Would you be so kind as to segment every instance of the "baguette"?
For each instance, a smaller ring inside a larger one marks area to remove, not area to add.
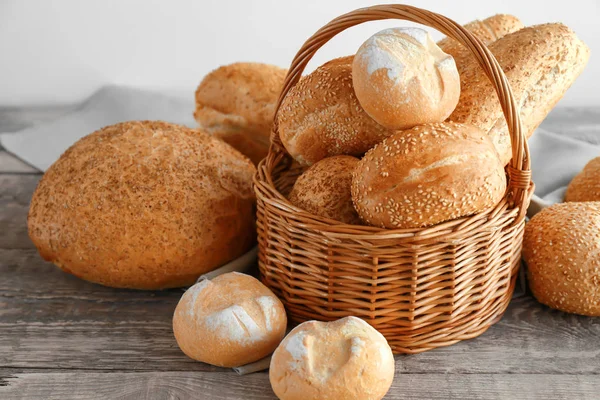
[[[567,26],[557,23],[529,27],[507,35],[488,46],[503,69],[510,84],[519,109],[524,133],[529,137],[564,94],[583,70],[589,58],[589,49]],[[512,156],[510,135],[495,89],[485,73],[474,58],[458,66],[462,91],[458,105],[448,120],[477,126],[489,134],[500,155],[503,165],[507,165]]]

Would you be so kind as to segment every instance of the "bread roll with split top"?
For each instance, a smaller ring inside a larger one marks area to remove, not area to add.
[[[298,177],[288,197],[291,203],[313,214],[350,224],[360,224],[360,220],[352,204],[351,189],[352,173],[359,160],[355,157],[342,155],[323,159],[314,164]]]
[[[458,101],[460,93],[460,78],[453,58],[441,50],[433,41],[426,30],[416,28],[390,28],[377,33],[364,42],[358,50],[354,59],[352,69],[353,85],[356,96],[367,114],[380,124],[392,130],[406,129],[420,124],[444,121],[453,111]]]
[[[600,201],[600,157],[597,157],[588,162],[582,171],[574,177],[568,186],[565,195],[565,201],[568,202],[595,201]]]
[[[199,131],[182,126],[158,121],[131,121],[106,127],[83,138],[70,147],[46,172],[33,195],[28,216],[29,235],[44,259],[81,278],[108,286],[141,289],[159,289],[192,285],[199,275],[214,269],[246,253],[255,241],[254,210],[255,200],[251,185],[255,169],[247,158],[224,142]]]
[[[395,367],[392,351],[385,338],[365,321],[355,317],[346,317],[333,322],[308,321],[295,327],[282,342],[272,356],[269,374],[271,385],[278,398],[282,400],[318,400],[361,399],[378,400],[384,397],[392,383]]]
[[[450,123],[434,123],[415,127],[409,130],[399,132],[385,139],[366,154],[354,170],[352,181],[352,196],[355,207],[362,220],[368,224],[384,228],[413,228],[424,227],[480,212],[496,205],[503,198],[506,188],[506,178],[503,166],[489,137],[478,128],[464,124]]]
[[[287,94],[277,115],[278,129],[281,140],[288,153],[302,165],[311,165],[324,158],[336,155],[347,155],[360,156],[392,132],[380,125],[367,115],[356,98],[352,83],[352,65],[353,55],[329,61],[301,79]]]
[[[569,28],[561,24],[555,23],[528,27],[507,35],[492,43],[489,47],[503,69],[512,89],[520,114],[523,131],[529,138],[535,130],[583,70],[589,58],[589,49]],[[502,109],[493,85],[475,59],[471,58],[468,62],[459,65],[462,91],[458,105],[448,120],[474,125],[488,133],[497,149],[503,165],[507,165],[512,156],[510,137]]]
[[[173,319],[173,331],[179,347],[190,358],[217,366],[228,367],[237,367],[260,360],[274,351],[285,335],[287,320],[283,304],[271,291],[254,277],[236,272],[232,272],[215,277],[211,280],[204,280],[189,288],[182,297],[176,308]]]
[[[194,115],[202,130],[225,141],[252,160],[255,165],[266,156],[270,142],[271,127],[273,120],[274,108],[285,79],[286,70],[272,65],[257,63],[236,63],[223,66],[209,73],[202,81],[196,91],[196,109]]]
[[[526,224],[523,243],[523,256],[527,265],[529,286],[537,300],[548,306],[562,311],[589,316],[600,316],[600,202],[571,202],[555,204],[539,212]]]

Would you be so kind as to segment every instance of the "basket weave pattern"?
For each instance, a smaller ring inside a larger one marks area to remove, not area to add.
[[[311,319],[332,320],[351,315],[363,318],[385,335],[395,353],[416,353],[478,336],[501,317],[512,296],[519,265],[525,214],[533,188],[531,181],[529,153],[511,90],[501,69],[494,57],[480,41],[458,24],[438,14],[406,5],[384,5],[357,10],[337,18],[322,28],[305,43],[292,62],[277,107],[291,88],[298,82],[306,65],[317,50],[336,34],[352,26],[369,21],[394,18],[413,21],[435,28],[462,43],[471,50],[495,86],[510,130],[514,156],[507,168],[509,183],[505,197],[497,206],[482,213],[422,229],[387,230],[375,227],[347,225],[311,214],[290,204],[285,197],[302,170],[292,161],[281,144],[275,124],[269,154],[259,165],[255,181],[259,251],[259,267],[262,279],[282,300],[291,318],[298,322]]]

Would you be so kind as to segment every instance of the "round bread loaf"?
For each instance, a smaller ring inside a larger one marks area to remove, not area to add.
[[[173,330],[178,345],[185,354],[193,359],[221,367],[236,367],[260,360],[274,351],[285,335],[287,324],[287,318],[283,304],[271,291],[254,277],[236,272],[231,272],[217,277],[212,280],[203,280],[187,290],[177,305],[173,319]]]
[[[568,186],[565,195],[565,201],[570,202],[593,201],[600,201],[600,157],[597,157],[588,162],[582,171],[574,177]]]
[[[194,115],[201,128],[206,132],[222,139],[247,156],[256,164],[266,156],[270,142],[271,127],[273,122],[274,108],[284,82],[286,70],[272,65],[256,63],[235,63],[230,65],[223,66],[209,73],[202,81],[196,91],[196,109]]]
[[[435,123],[415,127],[407,131],[399,132],[387,138],[367,153],[354,170],[352,185],[353,202],[362,220],[368,224],[385,228],[414,228],[428,226],[480,212],[495,205],[502,199],[506,189],[506,176],[498,155],[489,137],[479,129],[468,125],[452,123]]]
[[[281,343],[272,356],[269,373],[271,385],[278,398],[282,400],[311,400],[362,399],[377,400],[383,398],[392,384],[395,367],[392,351],[385,338],[365,321],[355,317],[346,317],[333,322],[308,321],[294,328]]]
[[[600,202],[574,202],[555,204],[539,212],[526,224],[523,245],[523,256],[527,265],[529,285],[536,299],[547,306],[567,312],[590,316],[600,316]]]
[[[352,203],[351,190],[352,173],[359,160],[355,157],[342,155],[325,158],[319,161],[306,170],[296,181],[289,195],[289,202],[313,214],[350,224],[360,224],[360,220]]]
[[[310,165],[326,157],[343,154],[357,156],[361,155],[392,132],[377,123],[366,114],[356,98],[352,84],[352,65],[353,55],[332,60],[321,66],[310,74],[303,77],[287,94],[276,117],[277,119],[279,136],[288,153],[302,165]]]
[[[87,280],[109,286],[142,289],[158,289],[191,285],[200,274],[216,268],[248,251],[254,242],[254,197],[251,184],[255,168],[247,158],[225,143],[199,131],[163,122],[142,121],[121,123],[106,127],[83,138],[70,147],[46,172],[33,195],[28,218],[29,235],[43,258],[54,263],[65,271]]]
[[[370,37],[358,50],[354,59],[352,70],[353,84],[356,96],[364,110],[378,123],[390,129],[406,129],[420,124],[443,121],[452,113],[458,102],[460,94],[460,80],[454,59],[440,49],[425,30],[417,28],[393,28],[384,30]]]

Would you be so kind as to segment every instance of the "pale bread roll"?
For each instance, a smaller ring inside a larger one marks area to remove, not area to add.
[[[256,164],[266,156],[270,142],[271,127],[273,120],[274,108],[284,81],[286,70],[272,65],[257,63],[236,63],[223,66],[209,73],[202,81],[196,91],[196,109],[194,115],[201,128],[206,132],[225,141],[248,157]]]
[[[368,224],[384,228],[411,228],[424,227],[480,212],[494,206],[503,198],[506,188],[506,178],[503,166],[489,137],[479,129],[468,125],[452,123],[437,123],[417,126],[409,130],[397,133],[385,139],[366,154],[354,170],[352,184],[352,196],[355,207],[362,220]]]
[[[289,195],[289,202],[313,214],[350,224],[360,224],[360,220],[352,204],[351,189],[352,173],[359,160],[355,157],[342,155],[325,158],[314,164],[298,177]]]
[[[214,269],[246,253],[253,245],[255,236],[254,217],[254,195],[251,186],[255,168],[247,158],[227,144],[202,132],[170,123],[151,121],[134,121],[108,126],[83,138],[70,147],[46,172],[33,195],[28,216],[29,235],[44,259],[81,278],[108,286],[142,289],[159,289],[192,285],[199,275]]]
[[[600,156],[587,163],[583,170],[575,176],[568,186],[565,195],[565,201],[570,202],[593,201],[600,201]]]
[[[527,265],[529,286],[537,300],[550,307],[567,312],[590,316],[600,316],[600,202],[574,202],[555,204],[537,214],[526,224],[523,245],[523,256]]]
[[[524,133],[529,137],[584,69],[589,57],[589,49],[568,27],[556,23],[528,27],[507,35],[491,44],[489,48],[502,67],[510,84],[519,109]],[[469,62],[458,64],[462,90],[458,105],[448,120],[475,125],[489,134],[497,149],[503,165],[507,165],[512,156],[510,137],[502,109],[493,85],[475,59],[471,58]]]
[[[416,28],[392,28],[378,32],[362,44],[355,55],[352,68],[353,85],[356,96],[364,110],[376,121],[389,129],[396,130],[406,129],[420,124],[444,121],[452,112],[456,106],[460,93],[460,78],[453,58],[441,50],[433,41],[426,30]]]
[[[462,26],[473,34],[485,44],[489,45],[507,34],[518,31],[524,27],[523,23],[515,16],[504,14],[498,14],[482,20],[476,20],[468,23]],[[466,56],[474,57],[471,52],[455,39],[447,37],[437,42],[437,45],[446,53],[451,55],[455,60],[457,64]]]
[[[378,400],[384,397],[393,382],[395,366],[392,350],[383,336],[366,322],[356,317],[346,317],[333,322],[308,321],[299,325],[290,332],[275,351],[272,357],[269,374],[271,385],[278,398],[282,400],[316,400],[361,399]]]
[[[287,94],[277,115],[279,136],[288,153],[302,165],[311,165],[324,158],[342,154],[360,156],[392,132],[377,123],[362,109],[355,95],[352,83],[352,65],[353,55],[329,61],[301,79]]]
[[[173,329],[176,340],[182,351],[190,358],[210,364],[223,367],[236,367],[260,360],[274,351],[285,335],[287,320],[283,304],[271,291],[254,277],[236,272],[232,272],[215,277],[211,280],[204,280],[190,287],[181,298],[176,308],[173,318]]]

